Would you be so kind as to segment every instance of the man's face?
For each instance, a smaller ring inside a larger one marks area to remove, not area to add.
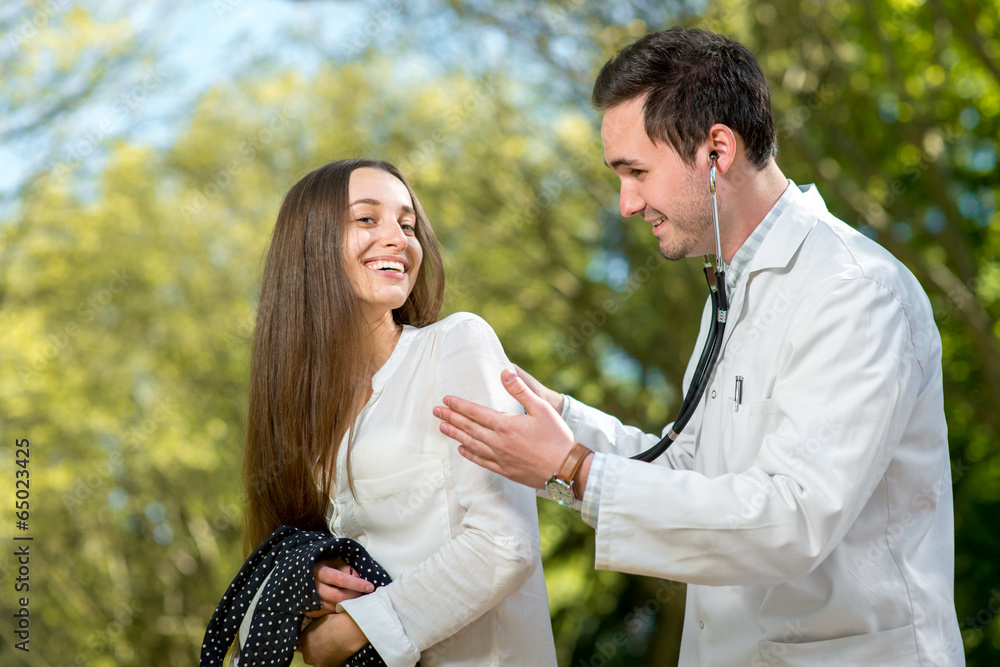
[[[645,98],[640,97],[610,108],[605,113],[601,132],[606,164],[614,170],[621,180],[620,209],[624,217],[639,215],[652,225],[653,234],[658,238],[661,255],[671,260],[715,252],[712,212],[707,172],[703,174],[684,163],[672,147],[662,142],[653,143],[645,132],[642,107]]]

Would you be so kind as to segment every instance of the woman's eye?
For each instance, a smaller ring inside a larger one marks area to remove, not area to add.
[[[415,223],[409,222],[400,222],[400,226],[404,231],[406,233],[410,234],[414,234],[416,228]]]
[[[376,221],[374,217],[365,215],[366,216],[359,216],[356,221],[366,224],[374,224]]]

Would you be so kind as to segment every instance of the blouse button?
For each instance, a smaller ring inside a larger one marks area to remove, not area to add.
[[[699,621],[699,627],[700,629],[704,629],[704,623],[703,621]]]
[[[716,396],[716,391],[714,390],[712,390],[710,395],[713,400]]]

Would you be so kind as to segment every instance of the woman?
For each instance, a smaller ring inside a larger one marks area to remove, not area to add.
[[[431,226],[405,177],[389,163],[346,159],[311,172],[291,189],[281,206],[266,263],[254,342],[244,472],[247,554],[281,524],[310,529],[327,528],[336,536],[357,539],[394,579],[392,583],[364,596],[347,589],[368,590],[332,567],[316,568],[323,609],[301,636],[300,647],[308,664],[338,664],[370,641],[388,665],[555,665],[555,657],[540,557],[534,492],[472,464],[440,433],[431,410],[444,394],[458,394],[509,412],[521,410],[496,380],[507,361],[495,334],[482,319],[464,312],[436,322],[443,295],[442,264]]]

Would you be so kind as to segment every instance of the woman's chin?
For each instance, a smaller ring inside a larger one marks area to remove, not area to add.
[[[406,298],[401,299],[383,300],[375,302],[370,302],[367,304],[369,311],[373,315],[372,319],[376,320],[384,318],[391,318],[392,311],[399,309],[405,304]]]

